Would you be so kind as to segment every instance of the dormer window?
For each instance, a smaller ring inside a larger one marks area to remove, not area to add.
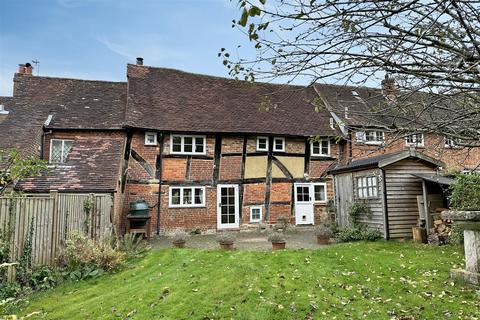
[[[314,156],[330,156],[330,141],[328,140],[318,140],[320,141],[315,141],[311,142],[311,155]]]
[[[157,145],[157,134],[154,132],[146,132],[145,135],[145,145],[153,146]]]
[[[423,147],[424,145],[424,137],[422,133],[416,133],[418,134],[413,134],[405,137],[405,141],[407,146],[419,147]]]
[[[67,140],[51,139],[49,163],[66,163],[68,155],[69,154],[72,147],[73,141],[71,140]]]
[[[259,137],[261,136],[257,137],[257,143],[256,150],[259,151],[268,151],[268,138],[266,137]]]
[[[281,137],[275,137],[274,140],[273,151],[282,152],[286,151],[285,150],[285,139]]]

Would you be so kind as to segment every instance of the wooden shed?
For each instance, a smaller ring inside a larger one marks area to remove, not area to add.
[[[369,228],[376,228],[382,232],[385,239],[394,238],[412,238],[412,227],[423,223],[428,229],[430,222],[419,208],[419,203],[425,198],[429,199],[432,195],[428,195],[423,177],[436,175],[438,170],[443,164],[439,161],[429,157],[417,151],[409,149],[404,151],[392,153],[354,161],[344,165],[339,165],[330,171],[334,178],[334,184],[337,222],[340,227],[352,226],[349,217],[349,210],[353,203],[362,201],[371,209],[371,215],[360,216],[359,222],[366,224]]]

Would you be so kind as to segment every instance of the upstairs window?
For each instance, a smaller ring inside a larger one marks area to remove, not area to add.
[[[459,148],[460,146],[458,140],[453,138],[448,137],[444,137],[444,147],[447,148]]]
[[[66,163],[68,155],[69,154],[72,147],[73,141],[71,140],[66,140],[53,139],[51,140],[50,153],[50,158],[49,156],[50,163]]]
[[[169,207],[201,207],[205,206],[205,187],[170,187],[169,198]]]
[[[420,134],[413,134],[405,137],[405,141],[407,146],[422,147],[424,146],[424,137],[422,133],[418,133]]]
[[[145,135],[145,145],[157,145],[157,134],[154,132],[146,132]]]
[[[371,198],[376,198],[378,195],[377,181],[377,177],[375,176],[367,176],[363,177],[359,177],[356,179],[357,185],[356,184],[357,194],[358,198],[362,199]]]
[[[186,154],[193,155],[197,154],[202,155],[206,154],[206,136],[179,135],[171,135],[171,141],[170,154]]]
[[[383,131],[373,130],[367,130],[369,131],[365,131],[365,136],[364,134],[365,139],[365,143],[370,144],[380,144],[384,143],[385,139],[385,135]]]
[[[330,156],[330,141],[328,140],[318,140],[320,141],[315,141],[311,143],[311,155],[314,156]]]
[[[266,137],[257,137],[257,141],[256,150],[259,151],[268,151],[268,138]]]
[[[274,141],[273,151],[277,151],[281,152],[285,151],[285,139],[281,137],[276,137],[275,136]]]

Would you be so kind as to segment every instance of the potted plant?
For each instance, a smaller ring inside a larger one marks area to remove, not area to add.
[[[282,233],[276,232],[274,232],[270,234],[268,238],[268,241],[272,243],[272,249],[275,250],[285,249],[286,244],[286,240],[284,235]]]
[[[180,248],[184,248],[185,246],[186,241],[188,237],[188,234],[184,231],[177,231],[173,234],[172,238],[172,242],[174,246]]]
[[[333,233],[330,224],[324,222],[315,228],[315,234],[317,238],[317,243],[320,245],[328,245],[331,237],[332,237]]]
[[[217,234],[216,240],[220,245],[220,247],[224,250],[233,250],[234,248],[234,242],[235,238],[233,234],[229,233],[222,232],[222,233]]]

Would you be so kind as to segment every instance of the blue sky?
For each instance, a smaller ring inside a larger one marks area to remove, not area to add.
[[[104,80],[125,81],[126,63],[135,63],[135,57],[140,56],[144,57],[146,65],[175,68],[187,71],[228,77],[227,71],[217,54],[222,46],[234,50],[238,44],[242,45],[243,54],[252,54],[253,50],[239,30],[231,28],[231,20],[239,17],[239,11],[236,7],[237,1],[221,0],[0,0],[0,95],[11,95],[13,75],[19,65],[37,58],[40,62],[40,75]]]

